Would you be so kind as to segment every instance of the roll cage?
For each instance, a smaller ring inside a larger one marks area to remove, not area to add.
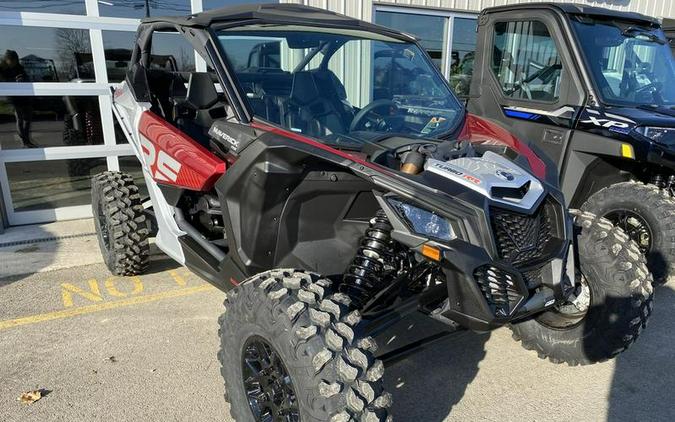
[[[137,75],[139,67],[147,69],[152,56],[151,49],[152,33],[157,32],[172,32],[181,34],[207,63],[208,70],[214,73],[221,87],[225,98],[237,120],[244,124],[250,124],[254,119],[274,126],[278,125],[258,116],[254,117],[254,111],[245,97],[245,91],[239,82],[217,39],[216,31],[258,24],[295,24],[308,27],[360,30],[375,33],[413,44],[424,51],[416,38],[411,35],[395,31],[385,27],[357,20],[322,10],[305,7],[299,8],[294,5],[281,5],[272,7],[260,6],[244,6],[204,12],[187,18],[182,17],[150,18],[144,19],[139,27],[136,43],[133,49],[127,80],[137,100],[151,102],[147,86],[143,86],[145,78]],[[333,53],[342,47],[346,42],[327,43],[320,48],[312,49],[294,69],[300,69],[312,60],[319,52],[323,52],[324,56],[319,66],[325,68]],[[464,119],[457,119],[456,123],[443,135],[456,134],[460,130]],[[466,111],[463,103],[457,99],[458,115],[465,115]],[[307,10],[313,10],[314,13],[307,15]],[[447,81],[443,79],[443,83],[447,85]],[[448,92],[452,92],[448,84]],[[430,61],[425,55],[424,60]]]

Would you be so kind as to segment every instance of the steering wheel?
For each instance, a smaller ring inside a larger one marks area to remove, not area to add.
[[[369,121],[375,123],[376,127],[382,125],[385,121],[386,116],[396,114],[391,112],[398,109],[397,105],[392,101],[387,99],[380,99],[370,103],[364,107],[356,114],[351,123],[349,129],[350,132],[356,131],[360,129]],[[387,113],[381,115],[375,112],[377,109],[385,109],[386,107]],[[373,119],[370,115],[372,114],[376,116]]]

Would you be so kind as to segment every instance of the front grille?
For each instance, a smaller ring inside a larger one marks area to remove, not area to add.
[[[525,270],[521,272],[524,281],[528,289],[532,290],[540,286],[541,284],[542,271],[542,267],[538,267],[533,269]]]
[[[501,317],[505,317],[509,316],[523,298],[523,294],[519,292],[516,286],[517,281],[514,275],[494,266],[489,265],[485,265],[477,268],[474,272],[474,278],[479,286],[487,302],[496,316]]]
[[[551,211],[551,205],[545,201],[533,215],[527,215],[496,207],[490,209],[492,229],[494,233],[497,250],[501,259],[507,263],[517,267],[523,264],[532,262],[544,257],[547,245],[552,239],[554,235],[552,227],[554,217]]]

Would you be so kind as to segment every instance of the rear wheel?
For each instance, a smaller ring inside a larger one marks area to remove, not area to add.
[[[591,364],[613,358],[632,344],[645,326],[652,311],[653,289],[645,261],[637,246],[623,231],[606,220],[589,213],[575,212],[575,219],[579,266],[576,291],[568,302],[528,320],[513,324],[511,328],[515,339],[521,342],[526,349],[535,350],[541,358],[547,358],[556,363],[566,362],[571,365]]]
[[[658,187],[635,182],[624,182],[612,185],[601,190],[591,196],[582,207],[582,209],[607,219],[620,228],[635,242],[646,257],[648,268],[652,273],[657,284],[665,283],[670,275],[675,275],[675,200],[665,195]]]
[[[125,173],[108,171],[95,175],[92,180],[92,210],[100,248],[105,264],[113,274],[123,276],[137,275],[143,272],[148,265],[149,253],[148,237],[149,233],[146,218],[144,214],[138,187],[134,183],[133,177]]]
[[[383,364],[374,358],[375,344],[371,337],[359,338],[357,329],[360,319],[359,311],[349,311],[347,295],[333,292],[330,281],[315,274],[296,270],[271,270],[250,278],[228,294],[225,303],[226,310],[219,320],[221,349],[218,355],[226,388],[226,398],[230,403],[232,417],[238,421],[346,421],[351,420],[384,421],[392,398],[382,388]]]

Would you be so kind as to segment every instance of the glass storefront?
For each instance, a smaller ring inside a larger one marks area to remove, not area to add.
[[[140,165],[113,116],[111,108],[110,87],[124,80],[131,57],[131,49],[139,19],[146,16],[184,15],[200,11],[192,9],[192,0],[66,0],[0,0],[0,203],[0,213],[0,224],[27,224],[63,218],[79,218],[91,215],[89,186],[91,175],[104,170],[121,170],[131,173],[146,193]],[[196,57],[191,46],[175,32],[156,35],[152,53],[155,66],[173,66],[180,71],[193,71],[200,66],[201,58]],[[268,2],[244,0],[202,0],[203,9],[209,9],[236,4]]]
[[[83,82],[91,82],[95,79],[92,62],[85,57],[91,57],[90,35],[88,30],[63,28],[19,27],[7,25],[0,25],[0,55],[2,53],[0,69],[0,82],[68,82],[72,81]]]
[[[104,141],[98,97],[92,96],[14,96],[10,97],[0,97],[0,149],[7,150],[26,148],[43,148],[67,146],[96,145],[102,145]]]
[[[440,70],[444,71],[445,65],[445,36],[447,29],[448,18],[440,16],[383,11],[377,11],[375,18],[376,23],[385,26],[397,29],[415,35]]]
[[[377,6],[375,13],[375,23],[389,27],[415,35],[436,64],[446,77],[454,91],[460,96],[468,95],[473,68],[477,22],[475,15],[430,9],[417,9],[405,7]]]
[[[87,205],[91,202],[90,183],[91,177],[97,173],[107,170],[106,158],[88,158],[84,159],[52,160],[6,163],[6,171],[8,176],[13,208],[15,212],[42,210],[47,210],[57,208]]]

